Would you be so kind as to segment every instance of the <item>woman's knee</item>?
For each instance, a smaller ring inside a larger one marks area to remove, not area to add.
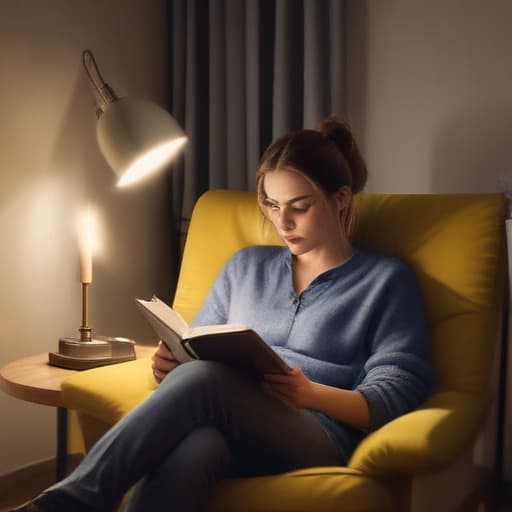
[[[243,379],[243,376],[228,366],[219,362],[202,360],[195,360],[180,365],[170,372],[162,382],[160,386],[171,386],[176,385],[205,387],[206,386],[210,389],[217,387],[223,388],[232,385],[238,379]]]
[[[181,407],[196,424],[214,424],[224,430],[233,428],[226,419],[234,415],[238,418],[244,415],[243,411],[247,406],[246,402],[250,402],[252,397],[261,392],[256,382],[252,379],[226,365],[211,361],[192,361],[179,366],[168,375],[155,392],[155,400],[162,402],[162,407]]]
[[[206,425],[195,429],[180,444],[175,451],[176,458],[180,459],[178,465],[183,474],[187,469],[191,477],[201,475],[206,484],[212,485],[220,478],[224,475],[231,460],[231,452],[227,441],[224,435],[215,427]]]

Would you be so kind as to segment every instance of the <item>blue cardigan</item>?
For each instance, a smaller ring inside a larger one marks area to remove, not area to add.
[[[433,372],[428,362],[428,337],[422,302],[411,270],[400,260],[355,249],[354,255],[345,263],[321,274],[299,295],[294,291],[292,273],[292,258],[288,248],[273,246],[256,246],[241,250],[230,259],[217,278],[201,310],[193,321],[194,326],[213,324],[242,323],[252,328],[291,366],[300,368],[308,378],[318,383],[361,392],[369,404],[372,430],[417,407],[425,400],[433,385]],[[318,417],[333,436],[347,460],[358,443],[366,433],[343,424],[317,411],[310,411]]]

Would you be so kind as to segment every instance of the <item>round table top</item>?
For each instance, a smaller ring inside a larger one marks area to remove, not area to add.
[[[0,388],[8,394],[16,398],[31,402],[58,407],[64,407],[61,398],[61,384],[64,379],[78,371],[53,366],[48,363],[48,353],[26,357],[10,362],[0,369]],[[149,357],[157,348],[153,346],[135,345],[137,358]]]

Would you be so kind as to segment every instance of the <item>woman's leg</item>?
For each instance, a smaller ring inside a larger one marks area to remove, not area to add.
[[[158,467],[142,479],[136,486],[130,498],[126,512],[164,512],[168,511],[177,512],[192,512],[201,510],[213,486],[225,475],[230,462],[230,450],[223,435],[215,427],[199,427],[182,440],[179,444]]]
[[[242,455],[241,466],[256,474],[279,472],[295,468],[319,465],[337,465],[342,463],[342,457],[318,420],[308,412],[292,410],[262,392],[257,381],[219,363],[204,361],[195,361],[181,365],[171,372],[152,395],[121,420],[96,443],[83,461],[73,473],[50,489],[69,495],[97,510],[113,510],[123,494],[139,480],[161,465],[185,437],[200,427],[213,426],[222,433],[233,450]],[[189,492],[194,492],[192,481]],[[250,458],[242,456],[250,453]]]

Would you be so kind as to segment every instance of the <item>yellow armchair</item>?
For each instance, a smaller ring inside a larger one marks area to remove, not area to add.
[[[357,197],[358,223],[354,242],[365,248],[398,256],[407,262],[415,272],[425,304],[431,332],[431,357],[437,378],[436,390],[422,407],[391,422],[371,434],[361,442],[346,467],[320,467],[260,478],[225,480],[215,490],[208,509],[214,512],[294,512],[433,511],[476,510],[479,495],[494,470],[496,438],[496,372],[500,343],[506,277],[504,229],[506,200],[499,194],[433,195],[379,195],[363,194]],[[200,198],[194,210],[183,258],[174,305],[187,320],[191,320],[201,305],[209,288],[223,264],[237,250],[247,245],[280,243],[270,224],[262,221],[253,192],[211,191]],[[78,411],[87,446],[151,392],[156,386],[152,377],[149,360],[141,360],[77,373],[63,382],[63,399],[69,408]]]

